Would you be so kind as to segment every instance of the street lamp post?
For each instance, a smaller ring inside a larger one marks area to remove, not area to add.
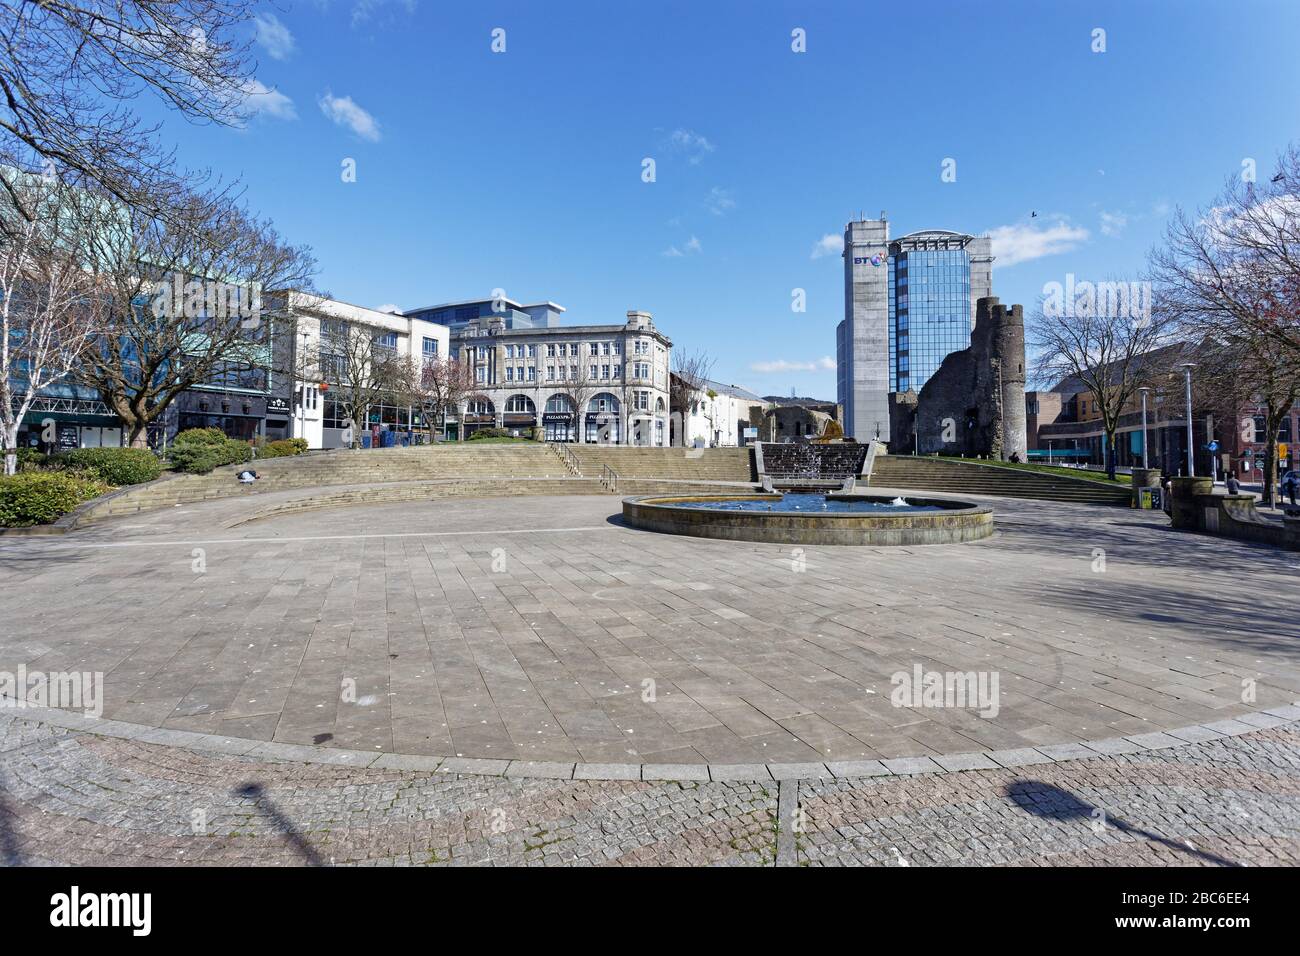
[[[1147,398],[1150,388],[1145,386],[1138,389],[1141,395],[1142,448],[1142,453],[1143,469],[1149,468],[1148,449],[1147,416]]]
[[[1185,373],[1185,392],[1187,421],[1186,425],[1187,441],[1187,459],[1188,477],[1194,477],[1194,443],[1191,377],[1191,369],[1195,367],[1195,363],[1185,362],[1180,364]]]
[[[1049,456],[1048,461],[1049,467],[1052,462],[1052,450],[1053,440],[1047,440],[1048,446]]]

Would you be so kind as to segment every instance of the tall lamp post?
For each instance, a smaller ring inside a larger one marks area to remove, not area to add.
[[[1151,387],[1144,387],[1138,389],[1141,396],[1142,447],[1142,453],[1143,469],[1149,468],[1148,449],[1147,416],[1147,397]]]
[[[1191,371],[1195,364],[1191,362],[1185,362],[1180,364],[1185,373],[1185,392],[1187,420],[1186,424],[1187,442],[1187,459],[1188,477],[1194,477],[1194,443],[1191,376]]]

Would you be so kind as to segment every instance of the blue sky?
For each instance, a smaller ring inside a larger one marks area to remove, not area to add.
[[[244,130],[194,126],[145,104],[183,164],[242,179],[250,205],[318,255],[320,287],[346,302],[404,308],[490,295],[499,286],[514,300],[557,300],[572,323],[618,322],[629,308],[649,310],[676,345],[716,356],[715,377],[766,393],[834,395],[834,328],[843,315],[842,266],[836,244],[848,218],[887,210],[894,236],[928,227],[992,234],[997,238],[994,293],[1030,307],[1048,281],[1133,275],[1174,207],[1203,204],[1251,157],[1266,178],[1280,149],[1300,134],[1300,4],[1283,0],[1071,2],[931,2],[908,5],[835,2],[600,2],[434,3],[429,0],[302,0],[265,6],[257,46],[255,113]],[[790,310],[796,287],[807,290],[807,312]],[[790,49],[795,28],[806,30],[807,53]],[[941,182],[942,162],[956,160],[956,182]],[[343,160],[356,160],[356,182],[341,180]],[[505,29],[505,53],[490,49],[495,28]],[[641,181],[646,157],[656,161],[656,182]],[[1092,52],[1095,28],[1105,29],[1106,52]]]

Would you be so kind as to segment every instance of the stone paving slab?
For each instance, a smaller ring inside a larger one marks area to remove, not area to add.
[[[1283,591],[1294,579],[1287,556],[1248,544],[1169,533],[1164,516],[1064,504],[991,499],[999,534],[978,544],[915,548],[805,548],[801,565],[781,546],[678,538],[619,527],[610,497],[450,499],[293,514],[237,527],[248,499],[207,502],[95,524],[59,538],[0,540],[0,586],[27,596],[6,612],[0,669],[99,670],[106,678],[103,723],[69,714],[65,726],[130,737],[156,730],[323,750],[337,760],[372,761],[390,753],[496,761],[546,764],[697,763],[718,767],[800,763],[838,764],[1057,747],[1209,725],[1237,734],[1262,725],[1258,713],[1284,720],[1300,689],[1300,661],[1292,642],[1278,640],[1230,567],[1247,561],[1260,589]],[[1002,700],[987,720],[972,707],[891,707],[891,677],[919,666],[938,672],[998,672]],[[119,586],[123,576],[149,582],[151,614],[139,615],[137,593]],[[61,627],[51,633],[43,608],[58,600]],[[1109,572],[1092,571],[1094,547],[1107,550]],[[191,550],[202,544],[207,571],[193,572]],[[1256,682],[1258,700],[1240,701],[1245,680]],[[1196,606],[1189,610],[1187,580],[1196,579]],[[660,692],[641,700],[649,681]]]

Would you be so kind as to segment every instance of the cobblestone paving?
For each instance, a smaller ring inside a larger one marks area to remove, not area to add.
[[[1107,756],[1019,768],[848,780],[803,780],[797,784],[798,810],[778,836],[776,784],[551,781],[375,770],[219,756],[51,728],[0,712],[0,858],[7,864],[113,865],[190,864],[330,865],[774,865],[779,841],[794,841],[791,862],[801,865],[1300,865],[1300,722],[1229,738],[1136,755]]]

